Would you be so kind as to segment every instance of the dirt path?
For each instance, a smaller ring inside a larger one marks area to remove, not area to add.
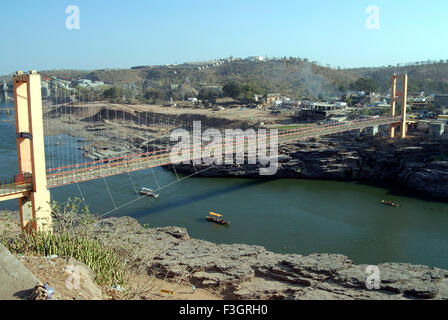
[[[166,300],[221,300],[224,298],[219,295],[203,289],[197,288],[194,293],[192,286],[181,284],[177,284],[164,280],[158,279],[154,279],[147,275],[143,275],[136,278],[137,283],[133,283],[133,288],[137,289],[138,285],[146,284],[151,283],[152,288],[149,288],[149,291],[144,293],[142,297],[137,297],[137,299]],[[173,294],[166,293],[160,291],[162,290],[173,291]]]

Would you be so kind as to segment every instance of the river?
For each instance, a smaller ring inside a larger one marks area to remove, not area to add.
[[[307,254],[314,253],[338,253],[346,255],[359,264],[375,264],[387,262],[403,262],[426,265],[448,269],[448,203],[418,198],[394,188],[379,187],[349,182],[294,180],[281,179],[268,181],[249,179],[188,178],[178,182],[176,175],[160,168],[108,178],[79,184],[51,189],[52,198],[62,202],[68,197],[83,196],[91,211],[106,216],[131,216],[152,227],[165,226],[186,227],[191,237],[207,240],[217,243],[243,243],[261,245],[274,252]],[[0,111],[0,178],[6,178],[17,171],[14,123],[7,121],[12,116]],[[142,186],[155,188],[165,186],[159,193],[159,199],[145,198],[126,205],[137,198],[134,187],[138,190]],[[59,145],[77,139],[70,137],[46,137],[48,161],[52,162],[52,157],[60,157],[51,146],[57,141]],[[220,213],[233,222],[229,226],[222,226],[209,223],[204,219],[210,210]],[[17,210],[17,201],[0,202],[0,209]],[[398,208],[387,207],[379,203],[383,199],[400,202],[402,206]],[[116,207],[121,209],[110,212]]]

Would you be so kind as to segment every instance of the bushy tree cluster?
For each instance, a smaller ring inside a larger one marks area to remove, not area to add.
[[[232,81],[225,84],[223,88],[223,92],[224,96],[233,98],[234,100],[238,100],[244,102],[253,102],[255,94],[262,94],[263,90],[257,84],[252,82],[250,83],[241,83]]]
[[[366,78],[360,78],[354,82],[350,84],[349,88],[352,90],[360,91],[373,92],[377,91],[379,87],[377,83],[374,80]]]

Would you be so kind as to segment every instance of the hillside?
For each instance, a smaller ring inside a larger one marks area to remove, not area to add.
[[[310,62],[306,59],[292,58],[284,58],[258,62],[238,59],[234,60],[226,60],[158,66],[141,66],[128,69],[107,69],[90,71],[74,70],[56,70],[43,72],[55,76],[67,76],[75,79],[82,78],[87,78],[94,81],[103,81],[108,84],[134,83],[136,87],[142,89],[149,88],[161,90],[167,92],[178,86],[182,92],[198,91],[201,87],[217,85],[221,86],[231,81],[256,84],[262,94],[278,92],[293,98],[315,98],[319,96],[327,97],[341,94],[348,89],[357,89],[352,83],[361,78],[372,79],[381,92],[387,93],[390,87],[390,80],[393,73],[409,73],[409,92],[416,93],[423,91],[427,94],[440,93],[448,93],[448,61],[428,62],[402,66],[393,66],[369,68],[343,69],[334,69]]]
[[[186,64],[171,66],[152,66],[127,69],[113,69],[97,70],[89,72],[71,72],[72,76],[76,74],[92,80],[97,80],[112,84],[133,82],[137,84],[165,90],[172,85],[188,84],[197,89],[205,85],[223,85],[230,81],[238,81],[244,83],[255,83],[262,89],[263,93],[278,92],[296,98],[321,95],[327,96],[341,93],[337,90],[341,85],[346,86],[360,77],[355,74],[342,70],[336,70],[318,65],[299,59],[288,59],[286,60],[272,60],[265,62],[253,62],[245,60],[236,60],[211,66],[203,67],[199,64]],[[68,72],[58,71],[49,74],[59,76],[64,75],[69,76]]]
[[[448,93],[448,65],[447,61],[444,62],[440,61],[436,62],[414,65],[404,66],[392,66],[376,68],[368,68],[348,69],[347,71],[357,76],[372,79],[377,83],[382,91],[387,91],[390,87],[390,80],[394,72],[395,73],[402,74],[407,73],[409,77],[409,92],[419,92],[423,91],[427,94],[438,93]]]

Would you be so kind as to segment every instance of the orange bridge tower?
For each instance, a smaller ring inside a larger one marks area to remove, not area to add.
[[[19,71],[13,76],[17,143],[18,165],[19,175],[15,178],[30,183],[31,187],[29,192],[23,193],[19,199],[20,219],[23,232],[51,232],[52,228],[50,198],[50,194],[47,185],[44,142],[41,88],[41,76],[35,71],[31,71],[27,73]]]

